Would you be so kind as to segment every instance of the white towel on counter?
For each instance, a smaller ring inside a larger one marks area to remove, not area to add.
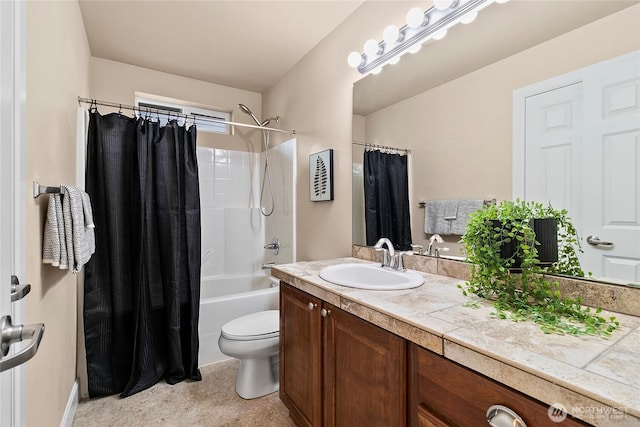
[[[62,185],[63,194],[52,194],[50,198],[44,232],[43,247],[43,263],[49,263],[62,269],[69,269],[74,273],[78,273],[90,258],[95,251],[95,243],[94,226],[89,196],[77,187]]]

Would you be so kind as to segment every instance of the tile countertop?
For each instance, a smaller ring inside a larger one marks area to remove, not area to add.
[[[430,350],[547,404],[561,404],[574,416],[597,426],[640,426],[640,317],[602,311],[603,316],[615,315],[621,326],[609,337],[547,335],[542,332],[539,325],[529,322],[516,323],[491,317],[493,310],[491,303],[479,300],[479,309],[464,307],[463,304],[477,298],[465,297],[457,286],[464,280],[421,272],[426,282],[418,288],[394,291],[370,291],[339,286],[325,281],[317,275],[324,266],[342,263],[369,263],[356,257],[328,260],[283,264],[272,267],[271,275],[289,284]]]

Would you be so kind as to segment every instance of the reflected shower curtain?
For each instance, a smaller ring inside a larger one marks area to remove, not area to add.
[[[96,238],[96,251],[85,269],[84,320],[89,396],[94,397],[119,393],[125,397],[150,387],[164,377],[170,385],[186,379],[201,380],[198,365],[198,326],[200,291],[200,208],[195,125],[187,129],[173,120],[164,126],[150,120],[130,118],[119,114],[101,115],[94,110],[90,114],[87,146],[86,189],[92,200]]]
[[[386,237],[390,239],[396,250],[409,250],[412,242],[411,237],[408,186],[408,169],[407,156],[403,155],[384,153],[378,150],[366,150],[364,154],[364,160],[363,164],[364,172],[365,219],[366,227],[366,246],[373,246],[379,238]]]

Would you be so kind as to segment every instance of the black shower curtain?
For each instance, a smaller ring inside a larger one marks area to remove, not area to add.
[[[366,150],[364,154],[364,188],[365,206],[366,244],[373,247],[379,238],[386,237],[390,239],[396,250],[409,250],[412,242],[411,237],[408,188],[408,177],[407,156],[396,154],[384,153],[378,150]]]
[[[84,299],[84,320],[89,396],[94,397],[119,393],[125,397],[150,387],[163,378],[171,385],[188,378],[200,381],[201,375],[198,366],[198,326],[200,291],[200,205],[196,148],[196,127],[187,129],[173,120],[164,126],[150,120],[130,118],[119,114],[101,115],[93,110],[90,114],[87,148],[86,189],[93,205],[96,241],[96,250],[85,270]]]

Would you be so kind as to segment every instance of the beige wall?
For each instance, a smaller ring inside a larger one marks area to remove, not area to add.
[[[411,209],[413,242],[423,245],[426,236],[423,231],[424,210],[418,208],[418,201],[454,198],[484,198],[511,199],[512,190],[512,94],[515,89],[636,50],[640,49],[640,5],[624,10],[428,91],[367,116],[366,121],[367,142],[411,148]]]
[[[415,5],[425,5],[422,1],[396,1],[392,2],[366,2],[299,62],[282,80],[263,94],[263,109],[266,115],[280,114],[282,127],[298,130],[297,227],[297,260],[301,261],[351,255],[351,213],[351,192],[352,84],[363,76],[348,66],[346,58],[351,51],[360,50],[365,39],[372,38],[378,39],[382,30],[391,22],[404,22],[406,11]],[[330,148],[334,150],[334,188],[335,200],[326,202],[309,202],[308,155]],[[282,136],[273,140],[282,142]]]
[[[136,92],[153,95],[159,99],[165,98],[183,100],[194,106],[209,108],[232,113],[231,121],[252,124],[256,124],[249,116],[241,112],[237,107],[239,103],[243,103],[249,107],[258,118],[262,118],[262,94],[210,83],[100,58],[91,57],[90,92],[92,98],[104,101],[134,105]],[[240,151],[261,151],[261,135],[259,131],[248,128],[235,127],[233,135],[219,135],[203,132],[198,133],[198,145]],[[99,111],[104,114],[112,110],[100,106]]]
[[[89,49],[79,8],[77,2],[58,1],[38,2],[27,2],[27,65],[26,140],[27,148],[26,175],[27,185],[34,179],[45,185],[64,183],[74,184],[76,177],[76,126],[77,96],[87,96],[89,92]],[[42,233],[48,198],[26,198],[26,281],[32,285],[32,292],[26,299],[27,323],[45,323],[46,330],[37,355],[26,364],[26,408],[27,426],[59,426],[76,376],[76,276],[65,270],[60,270],[41,263]]]

